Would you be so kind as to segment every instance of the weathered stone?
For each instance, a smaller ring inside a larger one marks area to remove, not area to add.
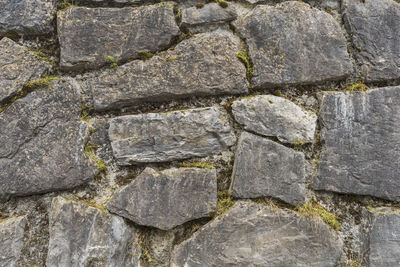
[[[176,247],[172,256],[171,267],[193,266],[208,266],[212,267],[235,266],[296,266],[307,267],[311,266],[320,267],[335,266],[341,254],[343,243],[336,233],[332,231],[319,219],[310,219],[300,216],[288,210],[274,210],[268,207],[254,203],[238,201],[226,215],[219,217],[196,232],[193,236]]]
[[[112,267],[125,266],[139,266],[138,258],[140,251],[133,239],[137,238],[137,231],[132,227],[127,225],[122,218],[105,213],[98,209],[79,202],[69,201],[59,197],[53,200],[51,210],[49,216],[50,220],[49,227],[50,236],[48,253],[46,266],[91,266],[95,267],[106,266]]]
[[[235,10],[229,7],[225,8],[221,7],[218,3],[210,3],[201,8],[194,7],[183,9],[182,14],[182,26],[194,26],[208,23],[225,22],[234,20],[237,16]]]
[[[34,80],[39,78],[51,68],[49,64],[43,61],[36,59],[34,55],[22,46],[5,37],[0,42],[0,104],[1,104],[12,98],[22,87],[24,83],[30,80]]]
[[[400,167],[400,130],[398,126],[400,122],[400,87],[385,87],[364,92],[342,93],[327,93],[322,96],[321,108],[319,113],[322,125],[321,136],[323,143],[321,158],[319,162],[318,173],[313,182],[313,187],[318,190],[323,190],[364,195],[369,195],[391,200],[400,200],[400,179],[399,175]]]
[[[179,28],[176,24],[172,5],[162,4],[158,4],[135,8],[131,7],[121,8],[89,8],[81,7],[71,8],[65,11],[58,13],[58,18],[57,23],[61,53],[60,64],[61,68],[66,69],[90,69],[97,68],[104,65],[109,62],[109,57],[113,58],[118,62],[138,57],[138,52],[143,51],[149,51],[154,52],[167,47],[179,32]]]
[[[288,1],[275,6],[259,5],[245,16],[235,21],[235,26],[240,34],[245,38],[249,48],[249,54],[254,66],[254,74],[252,78],[252,83],[255,88],[260,88],[293,84],[309,84],[332,80],[339,80],[344,78],[352,72],[352,65],[347,50],[346,41],[339,25],[330,14],[311,7],[309,5],[298,1]]]
[[[148,167],[129,185],[113,196],[106,206],[109,211],[129,219],[138,224],[155,227],[164,230],[169,230],[186,222],[196,219],[210,216],[210,213],[215,212],[217,203],[217,186],[216,171],[213,169],[191,168],[173,168],[158,172]]]
[[[23,35],[44,35],[53,32],[52,22],[55,16],[56,10],[54,3],[56,1],[46,0],[0,0],[0,36],[10,32],[17,33]]]
[[[400,247],[400,210],[398,210],[387,208],[376,208],[371,213],[371,229],[369,233],[368,247],[369,249],[368,254],[369,267],[390,266],[400,266],[400,253],[399,255]]]
[[[357,61],[361,66],[361,72],[365,81],[372,82],[395,79],[400,79],[400,4],[392,0],[371,1],[373,0],[363,1],[345,0],[343,4],[344,8],[344,19],[346,28],[352,38],[352,42],[356,49],[359,51],[356,56]]]
[[[85,81],[83,86],[92,92],[95,110],[101,110],[141,104],[145,101],[164,101],[171,99],[199,95],[197,96],[246,93],[248,89],[245,73],[246,71],[244,66],[235,55],[240,48],[240,39],[225,31],[216,31],[211,33],[200,34],[181,42],[172,50],[157,55],[146,61],[138,60],[128,63],[116,69],[107,70],[96,77],[90,78]]]
[[[232,112],[236,121],[243,125],[245,129],[253,132],[267,136],[276,136],[281,142],[290,143],[308,143],[313,141],[316,125],[317,116],[314,113],[306,111],[292,102],[284,98],[271,95],[262,95],[248,98],[244,98],[233,102],[232,106]]]
[[[0,114],[0,199],[12,195],[21,196],[71,188],[87,182],[94,176],[95,170],[83,154],[85,133],[87,128],[85,123],[79,120],[81,110],[79,96],[73,84],[69,81],[63,81],[53,82],[48,89],[37,90],[18,100]]]
[[[298,205],[304,203],[305,199],[305,161],[304,154],[291,149],[267,139],[245,132],[243,132],[239,140],[233,169],[231,189],[232,196],[240,198],[253,198],[269,196],[279,199],[293,205]]]
[[[215,107],[205,108],[193,109],[163,113],[151,113],[135,115],[128,115],[114,118],[110,120],[109,135],[114,155],[120,165],[127,165],[144,162],[162,162],[193,157],[201,157],[218,153],[233,145],[235,141],[233,132],[223,114]]]
[[[24,231],[26,223],[26,217],[19,217],[15,218],[11,218],[4,220],[5,221],[0,220],[0,267],[10,267],[17,266],[17,263],[20,256],[23,243]]]

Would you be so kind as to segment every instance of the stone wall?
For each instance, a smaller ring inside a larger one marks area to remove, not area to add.
[[[0,266],[175,266],[316,266],[376,266],[399,267],[400,260],[400,3],[393,0],[312,0],[297,1],[263,0],[178,0],[174,2],[130,0],[0,0]]]

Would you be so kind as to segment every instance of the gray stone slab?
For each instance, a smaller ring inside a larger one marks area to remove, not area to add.
[[[211,3],[204,6],[200,8],[194,7],[183,9],[182,14],[182,26],[195,26],[209,23],[226,22],[234,20],[237,16],[235,10],[229,6],[226,8],[221,7],[218,3]]]
[[[24,232],[25,226],[27,221],[25,217],[17,217],[13,218],[9,218],[4,220],[0,220],[0,267],[10,267],[17,266],[23,244]]]

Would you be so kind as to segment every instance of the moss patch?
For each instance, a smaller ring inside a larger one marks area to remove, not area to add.
[[[45,76],[45,77],[35,80],[29,81],[23,84],[23,90],[30,91],[37,89],[44,88],[49,88],[50,86],[50,82],[55,80],[59,80],[59,78],[54,76]]]
[[[154,56],[154,54],[150,52],[144,51],[139,51],[137,52],[140,59],[145,60],[146,60]]]
[[[110,65],[111,68],[116,68],[118,67],[117,60],[116,61],[115,57],[111,56],[107,56],[107,61]]]
[[[74,0],[59,0],[57,4],[57,11],[63,11],[73,7],[77,5],[76,4]]]
[[[236,53],[236,57],[245,65],[246,69],[246,75],[247,79],[249,82],[250,83],[254,72],[254,68],[251,63],[250,58],[247,52],[243,51],[241,51]]]
[[[216,168],[212,165],[206,162],[200,161],[196,161],[198,162],[184,162],[179,165],[182,167],[192,167],[201,168],[210,169],[214,169]]]
[[[86,156],[92,159],[96,164],[97,165],[97,169],[101,172],[107,172],[107,168],[104,162],[95,155],[95,153],[98,147],[97,146],[92,144],[89,142],[85,145],[84,150],[85,157]]]
[[[363,81],[358,81],[352,84],[348,84],[345,89],[347,91],[353,92],[358,91],[366,91],[370,88],[361,82]]]
[[[319,217],[334,230],[340,230],[340,227],[335,215],[329,212],[329,211],[314,200],[311,200],[311,201],[307,203],[300,207],[296,208],[297,213],[302,216],[305,216],[311,218]]]
[[[229,4],[228,1],[224,0],[216,0],[216,1],[221,7],[226,8],[227,8]]]
[[[232,200],[230,191],[226,190],[227,191],[222,191],[218,192],[218,201],[216,213],[215,215],[217,216],[225,213],[233,206],[235,202]]]

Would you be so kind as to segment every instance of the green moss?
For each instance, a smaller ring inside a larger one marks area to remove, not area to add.
[[[196,161],[198,162],[184,162],[179,165],[182,167],[192,167],[201,168],[210,169],[214,169],[216,168],[212,165],[206,162],[200,161]]]
[[[29,52],[33,53],[36,59],[44,61],[51,63],[51,61],[49,57],[43,52],[39,50],[32,50]]]
[[[154,56],[154,54],[150,52],[144,51],[139,51],[137,52],[140,59],[145,60],[150,58]]]
[[[118,67],[117,60],[112,56],[107,56],[107,62],[110,63],[110,67],[112,68],[116,68]]]
[[[228,5],[228,1],[224,0],[216,0],[216,1],[221,7],[226,8],[227,8],[229,4]]]
[[[300,215],[305,216],[311,218],[319,217],[334,230],[340,230],[340,227],[335,215],[329,212],[329,211],[314,200],[311,200],[311,201],[296,209],[297,213]]]
[[[363,81],[358,81],[352,84],[348,84],[345,89],[347,91],[353,92],[358,91],[366,91],[370,88],[361,82]]]
[[[81,120],[87,123],[89,121],[89,117],[91,110],[90,112],[90,108],[83,104],[81,104],[81,109],[80,120]]]
[[[178,59],[178,57],[169,57],[165,60],[169,61],[173,61]]]
[[[87,157],[92,159],[96,164],[97,165],[97,169],[101,172],[107,172],[107,168],[104,162],[95,155],[95,151],[97,150],[97,146],[93,145],[92,146],[89,142],[85,145],[84,149],[84,153]]]
[[[73,0],[59,0],[57,4],[57,10],[59,11],[63,11],[73,7],[76,6],[76,2]]]
[[[49,88],[50,84],[50,82],[55,80],[59,80],[59,78],[54,76],[45,76],[45,77],[35,80],[29,81],[23,84],[23,90],[26,90],[31,91],[35,89],[44,88],[44,87]]]
[[[249,82],[250,83],[254,72],[254,68],[251,63],[250,58],[247,52],[243,51],[241,51],[236,53],[237,58],[245,65],[246,69],[246,75],[247,79]]]
[[[174,7],[175,18],[179,21],[181,19],[182,15],[182,10],[177,7]]]
[[[218,192],[218,201],[216,213],[217,216],[225,213],[233,206],[235,202],[232,200],[230,191],[226,190],[227,191],[222,191]]]
[[[168,2],[161,2],[160,1],[159,6],[166,6],[173,7],[174,5],[172,3]]]
[[[361,261],[352,260],[349,260],[348,262],[347,260],[346,267],[362,267],[362,265]]]

